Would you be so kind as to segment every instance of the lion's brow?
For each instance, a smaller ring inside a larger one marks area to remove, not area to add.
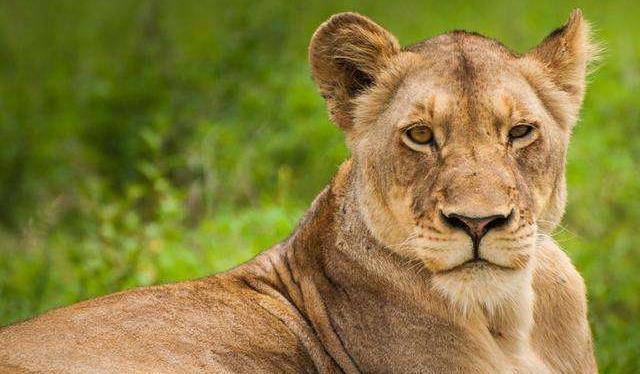
[[[410,115],[411,122],[424,121],[430,122],[434,120],[435,112],[435,95],[432,94],[423,100],[417,102],[413,104],[413,108]]]

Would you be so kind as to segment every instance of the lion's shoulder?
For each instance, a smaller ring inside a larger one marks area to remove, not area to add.
[[[575,301],[584,301],[585,285],[582,277],[573,264],[569,256],[551,239],[545,239],[537,246],[537,261],[534,273],[533,285],[536,292],[541,297],[546,296],[556,298],[554,297],[574,296],[580,299]]]
[[[587,305],[584,281],[566,253],[552,239],[546,239],[538,246],[537,263],[533,278],[533,286],[535,293],[534,318],[534,327],[532,331],[532,342],[539,354],[559,372],[595,372],[596,365],[593,354],[592,343],[587,316]]]

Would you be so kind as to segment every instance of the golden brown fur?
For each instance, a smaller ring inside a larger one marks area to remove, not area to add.
[[[561,219],[565,203],[564,162],[570,132],[577,119],[585,87],[585,70],[595,51],[586,22],[576,10],[565,25],[524,56],[512,52],[498,42],[462,30],[445,34],[403,49],[390,33],[363,16],[348,12],[334,16],[315,32],[309,51],[312,75],[327,103],[333,120],[345,133],[352,155],[316,200],[290,238],[231,271],[200,280],[127,291],[62,308],[0,330],[0,369],[9,372],[254,372],[543,373],[592,373],[597,371],[588,323],[583,280],[564,253],[548,235]],[[405,127],[419,123],[433,130],[435,142],[418,152],[402,143]],[[481,238],[474,238],[451,217],[495,217],[505,217]],[[507,133],[518,122],[536,126],[526,139],[511,139]]]

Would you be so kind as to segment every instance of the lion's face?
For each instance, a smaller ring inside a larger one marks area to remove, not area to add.
[[[352,139],[355,164],[358,168],[361,208],[372,230],[384,244],[422,259],[431,272],[499,270],[520,269],[526,266],[534,245],[539,219],[550,220],[544,214],[561,179],[567,134],[544,109],[534,90],[519,73],[515,63],[502,56],[494,56],[484,53],[462,56],[452,42],[412,53],[404,78],[394,90],[386,90],[386,107],[374,116],[369,115],[372,101],[378,101],[383,93],[364,94],[358,101],[355,130],[363,126],[358,138]],[[470,44],[487,43],[481,39],[460,34],[460,38],[468,38]]]
[[[565,205],[564,164],[569,135],[578,113],[584,89],[584,72],[590,51],[587,26],[579,14],[574,14],[566,26],[553,33],[537,48],[520,57],[499,43],[475,34],[455,31],[403,49],[389,33],[361,15],[343,14],[334,17],[318,29],[310,47],[310,55],[314,76],[329,105],[333,119],[344,129],[353,154],[359,208],[371,232],[382,244],[408,258],[420,260],[433,274],[435,284],[464,295],[469,287],[479,287],[524,276],[532,260],[537,236],[551,230],[560,220]]]

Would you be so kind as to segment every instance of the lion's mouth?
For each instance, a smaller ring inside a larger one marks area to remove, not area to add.
[[[515,270],[515,268],[502,265],[494,263],[482,258],[476,257],[453,267],[443,271],[442,273],[448,273],[457,271],[468,270],[466,269],[475,270],[475,269],[482,270],[496,270],[511,271]]]

